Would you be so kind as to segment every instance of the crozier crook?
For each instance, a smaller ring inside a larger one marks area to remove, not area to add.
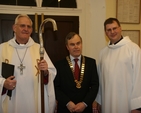
[[[50,18],[48,18],[44,20],[41,24],[39,30],[39,34],[40,48],[40,56],[43,57],[44,55],[44,49],[43,45],[44,47],[43,43],[42,32],[42,28],[44,27],[45,23],[50,22],[51,22],[53,26],[53,30],[56,31],[57,31],[57,25],[54,19]]]
[[[44,42],[43,44],[42,30],[43,26],[44,28],[45,23],[50,22],[51,22],[53,26],[53,30],[56,31],[57,30],[57,26],[55,20],[51,18],[48,18],[44,20],[41,24],[39,30],[39,35],[40,47],[40,51],[39,49],[40,53],[40,60],[44,59],[44,44],[43,46]],[[44,100],[44,73],[41,69],[41,74],[40,78],[41,82],[41,113],[45,113]]]

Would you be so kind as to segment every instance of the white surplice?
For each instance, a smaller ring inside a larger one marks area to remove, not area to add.
[[[117,43],[118,44],[112,45],[108,44],[108,46],[103,49],[100,54],[100,59],[98,69],[99,74],[100,86],[99,92],[96,101],[101,104],[102,108],[102,113],[130,113],[130,111],[134,109],[141,108],[141,49],[134,43],[130,40],[128,36],[127,36]]]
[[[40,59],[40,56],[39,51],[40,45],[34,42],[32,38],[30,36],[28,43],[25,45],[18,45],[15,41],[15,36],[14,38],[5,43],[1,44],[0,47],[0,72],[1,74],[1,62],[4,62],[6,58],[10,62],[8,63],[16,65],[15,66],[14,73],[15,79],[18,81],[14,90],[12,90],[12,96],[10,101],[9,98],[6,94],[0,96],[0,113],[41,113],[41,108],[40,79],[40,74],[37,67],[37,59]],[[55,98],[53,82],[54,79],[56,74],[56,70],[50,59],[46,53],[45,51],[44,58],[48,63],[49,77],[49,81],[47,85],[44,85],[45,105],[45,113],[54,113],[55,105],[56,105]],[[0,93],[2,92],[3,86],[5,79],[0,75]],[[17,67],[21,64],[21,60],[25,67],[23,70],[23,74],[20,74],[20,69]],[[17,48],[17,52],[16,50]],[[26,50],[27,48],[27,52]]]

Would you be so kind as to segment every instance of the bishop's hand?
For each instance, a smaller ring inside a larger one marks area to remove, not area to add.
[[[8,90],[13,90],[16,86],[16,82],[18,82],[14,79],[15,77],[16,76],[11,76],[7,78],[4,83],[4,87]]]
[[[46,61],[47,60],[42,59],[44,60],[38,61],[38,66],[39,70],[40,70],[44,71],[44,75],[48,75],[48,65]]]

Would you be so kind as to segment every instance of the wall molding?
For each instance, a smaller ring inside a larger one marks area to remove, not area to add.
[[[52,15],[67,16],[77,16],[81,15],[82,11],[81,9],[73,8],[58,8],[42,7],[36,7],[24,6],[20,6],[4,5],[0,5],[0,13],[3,14],[19,14],[24,13],[28,14],[43,13],[47,15]]]

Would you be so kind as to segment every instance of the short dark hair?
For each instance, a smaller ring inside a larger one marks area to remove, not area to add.
[[[118,19],[114,18],[109,18],[105,20],[104,25],[104,29],[106,32],[106,25],[108,24],[112,24],[114,21],[117,22],[117,23],[120,28],[120,21],[119,23]]]
[[[68,44],[68,40],[69,40],[75,36],[76,35],[78,35],[80,38],[80,39],[82,43],[82,38],[80,36],[80,35],[75,32],[72,32],[68,33],[65,39],[65,44],[67,45]]]

